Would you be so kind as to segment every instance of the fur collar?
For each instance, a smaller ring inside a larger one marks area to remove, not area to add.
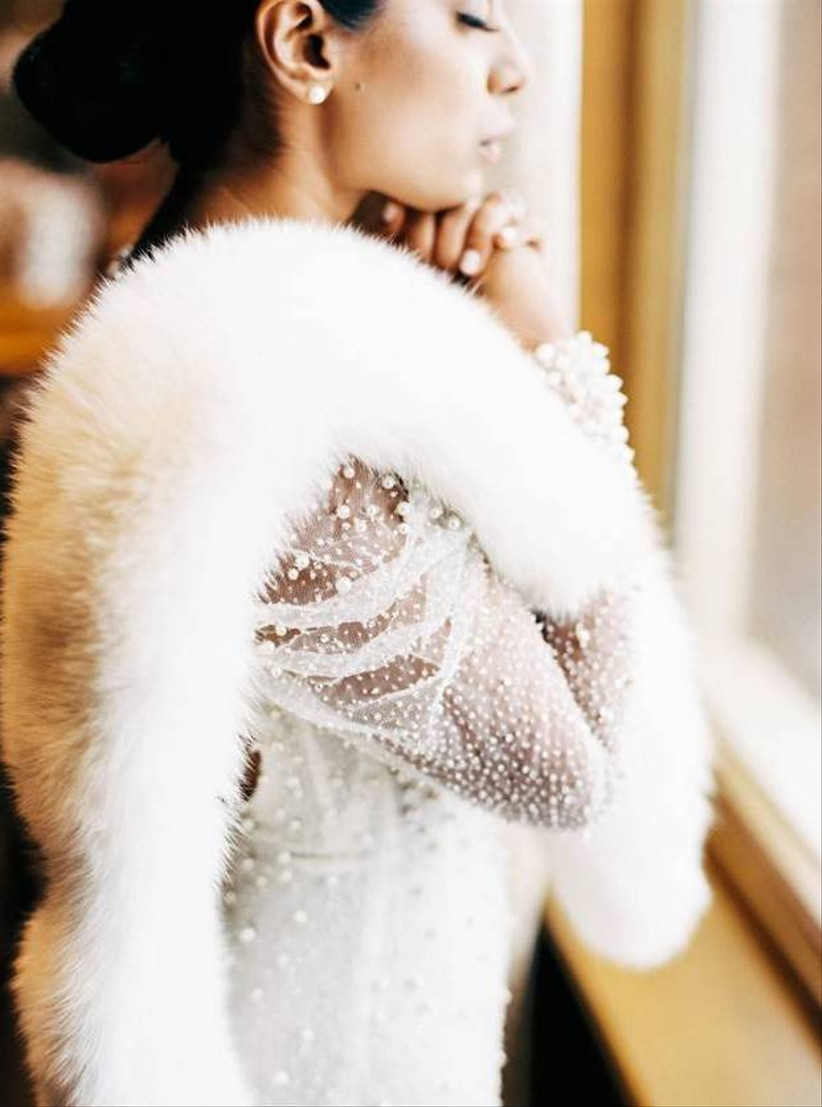
[[[404,251],[348,226],[271,219],[212,225],[204,232],[187,232],[102,287],[56,354],[35,408],[41,430],[29,433],[28,452],[57,451],[65,480],[99,489],[115,474],[121,492],[164,500],[172,511],[174,491],[210,500],[220,485],[249,506],[241,539],[255,569],[278,552],[287,518],[297,517],[344,454],[358,454],[367,463],[421,481],[469,521],[498,572],[521,588],[533,605],[557,615],[572,612],[610,580],[634,568],[648,537],[650,506],[615,465],[576,427],[565,408],[544,386],[544,373],[484,302]]]

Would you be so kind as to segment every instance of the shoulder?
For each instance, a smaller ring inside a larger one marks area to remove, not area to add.
[[[346,224],[334,225],[307,220],[258,218],[181,231],[161,247],[101,281],[45,360],[41,379],[24,412],[27,421],[49,422],[49,434],[61,426],[105,429],[111,442],[151,429],[155,435],[176,418],[178,432],[193,408],[200,428],[207,429],[212,407],[215,420],[242,404],[249,419],[268,403],[279,411],[317,405],[323,385],[334,392],[332,355],[358,372],[363,356],[382,362],[398,337],[399,317],[384,320],[386,304],[414,303],[420,313],[426,296],[434,328],[441,297],[458,300],[468,295],[408,252]]]
[[[351,454],[323,484],[317,496],[295,523],[286,546],[267,576],[260,594],[266,603],[301,605],[324,603],[363,578],[376,578],[385,570],[392,574],[396,588],[411,587],[417,576],[476,542],[476,538],[457,513],[438,500],[423,486],[405,479],[392,470],[376,470]],[[385,597],[394,599],[394,586],[389,586]]]

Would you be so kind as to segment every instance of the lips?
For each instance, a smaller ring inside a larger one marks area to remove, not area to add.
[[[489,142],[504,140],[508,135],[512,133],[514,126],[513,122],[510,122],[498,130],[489,134],[482,139],[480,144],[482,145]]]
[[[503,151],[502,139],[498,138],[484,140],[479,144],[482,155],[488,160],[495,163],[501,158]]]
[[[496,132],[489,135],[480,141],[479,146],[481,152],[484,157],[492,162],[496,162],[502,157],[504,139],[511,133],[514,128],[513,122],[512,122]]]

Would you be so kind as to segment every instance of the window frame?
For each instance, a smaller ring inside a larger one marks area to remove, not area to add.
[[[799,819],[791,809],[798,793],[807,798],[819,756],[819,711],[777,656],[739,631],[745,595],[739,559],[749,556],[754,497],[756,434],[763,387],[739,389],[745,370],[760,357],[768,242],[772,181],[760,174],[758,190],[749,175],[766,155],[772,133],[740,133],[728,176],[717,175],[715,139],[734,122],[735,96],[748,96],[750,117],[760,118],[774,91],[778,0],[747,7],[748,41],[741,51],[732,6],[678,0],[618,0],[606,6],[587,0],[585,26],[582,168],[582,323],[611,347],[615,370],[624,378],[630,401],[625,410],[639,471],[669,532],[687,606],[698,635],[698,657],[706,704],[717,741],[718,821],[707,846],[710,857],[744,905],[774,959],[789,970],[790,984],[818,1013],[822,1008],[820,981],[822,870],[806,829],[815,812],[807,806]],[[780,776],[769,772],[761,720],[775,715],[790,722],[792,744],[805,754]],[[723,57],[743,56],[746,68],[725,104],[717,99],[717,69]],[[735,409],[718,434],[706,422],[705,413],[715,411],[716,389],[724,389]],[[724,329],[719,335],[704,335],[703,315],[718,287],[724,288],[723,312],[708,315]],[[728,228],[717,236],[716,219],[738,221],[731,254],[726,249]],[[710,495],[719,470],[732,495],[725,504]],[[697,99],[711,80],[712,103]]]

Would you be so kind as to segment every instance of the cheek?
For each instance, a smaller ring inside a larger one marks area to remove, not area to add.
[[[469,72],[455,70],[453,54],[431,49],[404,52],[402,65],[393,65],[388,73],[383,64],[378,76],[363,77],[363,92],[352,94],[356,97],[344,147],[348,177],[359,175],[359,185],[397,197],[407,204],[426,210],[436,210],[462,202],[467,196],[481,187],[483,163],[477,147],[480,92],[479,77]]]

